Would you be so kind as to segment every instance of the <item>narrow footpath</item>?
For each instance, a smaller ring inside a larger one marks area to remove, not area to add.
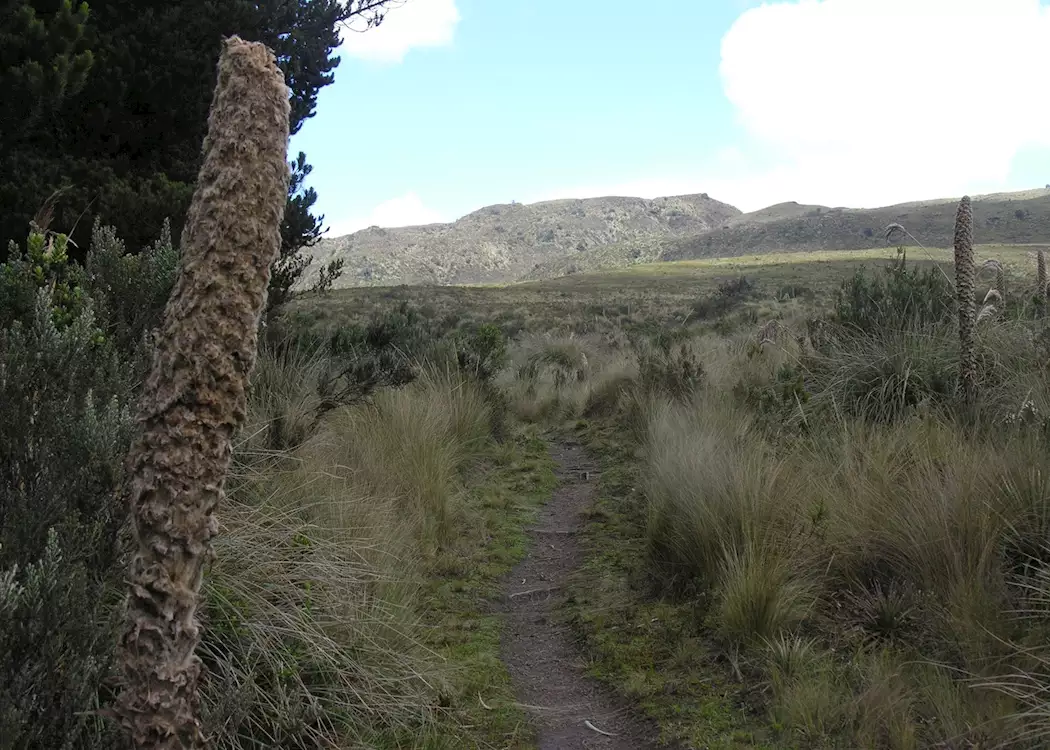
[[[658,748],[656,727],[594,679],[586,676],[584,659],[569,627],[563,623],[558,609],[570,577],[583,559],[578,536],[586,524],[582,515],[591,502],[598,468],[578,443],[564,442],[551,446],[551,453],[556,462],[558,483],[550,502],[540,511],[535,527],[529,530],[530,547],[526,556],[514,569],[505,582],[506,625],[501,646],[501,654],[514,683],[518,701],[535,718],[540,750],[645,750]]]

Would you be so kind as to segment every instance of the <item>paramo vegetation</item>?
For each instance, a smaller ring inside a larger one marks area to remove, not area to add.
[[[304,155],[293,158],[287,208],[242,429],[237,433],[218,536],[200,596],[203,722],[212,748],[528,748],[534,734],[499,656],[501,579],[525,550],[527,525],[555,483],[547,446],[568,436],[583,441],[603,467],[586,532],[586,557],[563,605],[595,675],[658,721],[665,740],[718,748],[1041,748],[1050,741],[1050,383],[1046,264],[1041,250],[977,247],[968,197],[959,202],[953,253],[926,248],[900,224],[886,228],[899,247],[872,267],[863,253],[831,263],[758,264],[744,276],[723,263],[666,263],[502,287],[329,290],[330,280],[293,296],[305,249],[320,233]],[[102,2],[19,0],[0,13],[0,84],[20,94],[0,117],[0,406],[0,748],[127,748],[110,713],[117,689],[115,664],[130,550],[124,459],[139,427],[132,416],[180,264],[182,224],[195,180],[221,36],[238,32],[270,43],[291,87],[292,132],[314,111],[317,91],[331,80],[339,22],[379,23],[384,2]],[[185,93],[150,99],[161,77]]]

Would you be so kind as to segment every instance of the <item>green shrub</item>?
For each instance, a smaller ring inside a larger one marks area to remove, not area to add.
[[[705,370],[697,355],[686,343],[681,343],[677,348],[665,347],[643,350],[638,356],[638,381],[642,389],[649,393],[666,395],[674,399],[686,400],[705,383]]]
[[[744,275],[722,281],[715,292],[702,298],[692,305],[692,315],[700,319],[706,319],[722,317],[746,301],[757,296],[758,292],[757,285],[750,279]]]
[[[954,313],[954,289],[951,282],[938,267],[920,269],[914,265],[908,268],[902,260],[883,268],[881,274],[871,273],[863,267],[859,268],[852,277],[843,282],[836,293],[833,320],[843,326],[870,333],[879,330],[892,329],[896,330],[921,328],[950,320]]]
[[[772,425],[782,426],[798,414],[809,401],[811,396],[806,384],[803,371],[799,367],[783,363],[777,368],[772,382],[755,382],[751,380],[738,380],[733,387],[733,393],[739,401],[770,421]],[[801,421],[801,426],[805,427],[805,422]]]
[[[173,247],[169,222],[165,220],[160,238],[153,244],[136,254],[130,254],[112,228],[96,223],[93,229],[91,247],[86,260],[87,285],[99,315],[107,324],[107,333],[116,339],[117,346],[127,352],[139,344],[144,334],[160,325],[162,315],[178,273],[179,252]]]
[[[68,259],[68,240],[66,235],[40,231],[35,226],[29,234],[24,252],[13,241],[8,248],[8,260],[0,266],[0,327],[6,327],[15,321],[28,319],[33,314],[37,291],[46,287],[50,290],[52,308],[51,314],[58,327],[69,325],[85,308],[87,301],[86,277],[82,268]]]
[[[33,748],[122,748],[123,738],[97,714],[100,688],[108,676],[116,642],[120,610],[117,597],[74,555],[65,554],[59,542],[60,532],[53,528],[47,531],[40,559],[26,564],[10,563],[0,567],[0,736],[4,747]],[[69,537],[69,527],[65,526],[63,536]]]
[[[118,534],[126,512],[117,491],[122,479],[122,463],[132,437],[133,424],[129,407],[145,358],[131,355],[120,346],[143,330],[123,336],[117,313],[136,304],[137,295],[166,296],[168,287],[157,289],[141,276],[109,294],[92,295],[92,276],[68,257],[65,236],[31,231],[25,252],[14,249],[0,271],[0,397],[5,417],[0,423],[0,570],[6,570],[0,628],[0,706],[0,736],[18,748],[111,747],[115,736],[92,711],[104,700],[109,667],[117,637],[122,560]],[[88,255],[89,265],[98,258],[93,248]]]
[[[776,290],[775,297],[778,301],[783,301],[795,299],[802,299],[807,301],[811,301],[815,299],[816,295],[815,291],[811,288],[807,286],[798,284],[786,284],[781,286]]]
[[[4,419],[0,421],[0,570],[7,571],[6,593],[0,606],[0,705],[6,707],[0,719],[0,735],[24,748],[107,747],[103,725],[84,712],[95,709],[116,640],[113,591],[121,582],[118,531],[125,514],[115,491],[131,433],[126,372],[106,341],[101,341],[89,306],[61,328],[57,325],[50,293],[39,289],[33,315],[0,330],[0,403],[4,404]]]

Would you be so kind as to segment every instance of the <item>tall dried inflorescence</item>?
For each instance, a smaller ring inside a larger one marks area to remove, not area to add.
[[[257,333],[273,260],[278,252],[289,177],[286,155],[289,133],[289,93],[272,53],[264,46],[233,37],[224,41],[203,151],[204,158],[182,238],[180,273],[166,308],[151,371],[145,384],[138,418],[143,432],[127,456],[128,494],[135,545],[128,572],[129,588],[125,628],[120,643],[121,692],[115,711],[137,748],[193,748],[203,746],[197,687],[201,663],[194,653],[200,637],[196,611],[203,567],[217,529],[215,511],[223,496],[225,477],[231,457],[231,437],[245,417],[247,380],[257,355]]]
[[[1047,289],[1048,281],[1045,257],[1043,250],[1037,250],[1037,282],[1036,297],[1041,307],[1045,310],[1047,299]]]
[[[975,286],[976,271],[973,248],[973,220],[970,196],[964,196],[959,203],[954,231],[954,255],[960,343],[960,375],[965,399],[970,402],[977,396],[977,370],[974,332],[976,319]]]

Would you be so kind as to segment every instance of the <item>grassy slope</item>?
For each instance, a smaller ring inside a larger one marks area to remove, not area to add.
[[[530,729],[514,704],[509,679],[499,660],[500,622],[493,603],[501,597],[502,577],[524,552],[524,526],[550,494],[554,477],[546,446],[532,428],[516,428],[500,443],[492,438],[492,406],[470,379],[431,363],[410,386],[376,392],[370,402],[332,411],[320,426],[310,427],[317,403],[316,381],[330,365],[327,354],[265,348],[257,370],[248,423],[242,436],[217,559],[206,584],[208,623],[205,647],[211,674],[206,699],[213,720],[225,726],[215,747],[246,747],[250,724],[267,746],[356,748],[437,750],[530,747]],[[301,708],[316,705],[323,711],[317,721],[302,727]],[[297,447],[280,449],[288,439]]]
[[[756,280],[760,295],[771,298],[780,287],[796,286],[808,288],[826,302],[830,293],[859,267],[881,265],[896,256],[895,249],[768,254],[639,265],[623,269],[517,284],[481,286],[409,286],[341,289],[324,296],[308,295],[295,299],[289,312],[303,324],[327,330],[367,319],[402,302],[422,307],[433,318],[448,317],[500,324],[510,335],[555,329],[588,330],[605,327],[626,327],[682,324],[695,300],[715,290],[720,282],[743,274]],[[979,261],[996,257],[1006,265],[1008,277],[1031,280],[1036,264],[1030,247],[982,244],[976,248]],[[936,262],[946,269],[951,260],[950,251],[907,248],[909,261],[922,265]]]
[[[757,222],[746,215],[737,218],[729,226],[686,238],[667,239],[659,257],[663,260],[676,260],[767,252],[870,249],[884,245],[883,231],[891,223],[899,223],[927,247],[951,247],[956,205],[954,201],[925,201],[871,209],[813,207],[797,215],[780,210],[781,217],[769,221],[769,216],[760,215]],[[1045,243],[1050,241],[1050,191],[1040,190],[975,197],[973,203],[975,226],[983,241],[1001,243]]]
[[[658,597],[648,577],[644,538],[646,520],[636,482],[640,464],[618,427],[583,424],[580,433],[606,464],[587,539],[590,555],[579,577],[569,612],[592,656],[592,672],[621,690],[659,719],[667,736],[684,739],[699,747],[728,748],[792,747],[784,734],[775,734],[763,707],[762,687],[744,689],[732,666],[696,619],[688,599]],[[861,264],[880,265],[895,255],[889,250],[781,254],[642,265],[625,270],[498,287],[356,289],[339,291],[326,298],[304,298],[296,305],[304,320],[324,327],[358,321],[404,301],[429,306],[435,315],[457,314],[478,321],[495,321],[529,330],[621,330],[627,322],[682,321],[691,303],[725,279],[746,273],[767,293],[785,285],[803,285],[815,291],[817,305],[826,304],[828,293]],[[486,609],[487,598],[494,594],[499,570],[505,570],[519,550],[521,522],[529,512],[530,500],[488,546],[475,547],[473,567],[450,560],[447,569],[434,571],[435,647],[464,668],[451,704],[463,723],[475,726],[472,736],[460,738],[472,746],[525,747],[529,738],[520,713],[510,706],[510,689],[497,658],[498,622]],[[499,498],[490,506],[498,519],[514,493],[530,486],[540,496],[549,490],[550,466],[533,434],[527,459],[509,464],[481,494]],[[1017,246],[979,246],[979,258],[1001,258],[1018,292],[1033,277],[1034,263],[1030,248]],[[947,251],[911,249],[909,260],[947,265],[950,257]],[[478,693],[493,710],[482,709]],[[539,485],[532,471],[541,471]]]
[[[829,746],[843,732],[891,733],[895,747],[908,747],[926,732],[992,742],[1010,733],[1002,718],[1017,707],[997,692],[958,687],[933,664],[921,660],[909,667],[907,649],[882,656],[860,649],[857,663],[815,660],[820,678],[774,688],[749,665],[742,680],[735,659],[719,644],[689,596],[677,597],[656,585],[646,547],[646,500],[639,488],[641,465],[635,444],[621,424],[578,422],[574,429],[605,464],[587,538],[589,556],[572,591],[570,614],[590,653],[593,673],[636,701],[660,722],[666,736],[706,748],[781,748]],[[547,291],[570,290],[576,305],[620,299],[637,303],[669,291],[659,308],[664,316],[731,272],[745,272],[767,290],[787,283],[805,283],[817,293],[816,305],[827,304],[827,294],[861,262],[888,257],[881,251],[807,253],[660,264],[525,285]],[[943,615],[933,615],[916,630],[939,650],[960,648],[976,673],[1000,674],[995,666],[981,662],[982,641],[939,626]],[[1031,247],[982,246],[979,259],[998,258],[1006,265],[1010,295],[1024,299],[1035,275]],[[1016,621],[992,612],[998,606],[987,601],[984,613],[953,614],[953,623],[979,618],[1003,637],[1017,636]],[[841,623],[825,623],[847,648],[852,648],[854,612]],[[909,257],[939,264],[950,274],[949,252],[910,250]],[[886,607],[879,617],[896,615],[893,597],[883,600],[877,591],[865,606]],[[987,344],[1009,360],[1010,348],[991,332]],[[954,601],[958,593],[947,587],[940,591],[952,607],[979,606],[967,599],[965,606]],[[916,491],[901,482],[900,492],[934,495],[945,490],[938,485]],[[851,712],[864,711],[856,729],[848,730]],[[943,546],[965,548],[963,532]],[[1037,390],[1036,379],[1025,376],[1019,379]],[[890,444],[897,433],[887,430],[883,439]],[[1017,665],[1026,665],[1029,658],[1015,654]],[[941,461],[931,447],[928,461]],[[931,526],[931,519],[924,519],[916,530]],[[1013,407],[1022,402],[1013,396],[1006,401]],[[1009,479],[1006,486],[1021,486],[1023,482]],[[959,460],[957,468],[964,472],[967,461]],[[776,695],[771,714],[770,690]]]

